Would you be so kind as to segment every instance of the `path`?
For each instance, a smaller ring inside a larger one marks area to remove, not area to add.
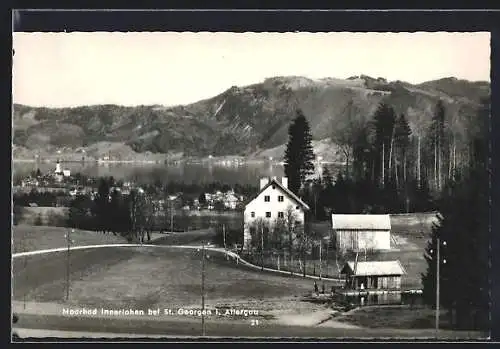
[[[70,331],[69,331],[37,329],[17,328],[13,331],[21,338],[47,338],[51,337],[58,338],[92,338],[96,339],[103,338],[152,338],[150,339],[159,338],[177,338],[192,339],[194,336],[180,336],[153,334],[137,334],[123,333],[101,332]]]

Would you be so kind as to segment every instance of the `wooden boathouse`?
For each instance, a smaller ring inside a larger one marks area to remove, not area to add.
[[[406,274],[406,272],[401,264],[398,260],[393,261],[369,261],[347,262],[340,273],[346,276],[346,288],[353,290],[392,290],[394,291],[401,290],[401,277]]]

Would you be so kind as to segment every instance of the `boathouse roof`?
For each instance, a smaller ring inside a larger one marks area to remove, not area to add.
[[[357,264],[353,261],[347,262],[344,266],[341,272],[343,274],[350,274],[356,276],[367,276],[394,275],[394,276],[407,274],[404,268],[398,260],[393,261],[358,261]]]

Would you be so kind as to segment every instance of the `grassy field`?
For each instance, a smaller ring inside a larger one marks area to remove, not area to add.
[[[419,340],[434,339],[435,333],[433,329],[348,328],[334,328],[327,326],[319,326],[313,327],[282,325],[260,320],[258,325],[252,326],[249,321],[245,322],[229,321],[209,321],[205,322],[206,336],[215,336],[227,338],[260,338],[267,340],[274,338],[281,340],[280,338],[301,338],[314,340],[318,338],[343,339],[371,339],[375,338]],[[146,335],[151,334],[176,336],[201,337],[202,333],[200,319],[188,321],[180,321],[176,319],[165,319],[159,322],[150,317],[131,321],[123,318],[105,319],[100,319],[80,317],[67,317],[48,315],[43,316],[29,315],[22,315],[19,320],[19,326],[24,328],[41,329],[50,329],[72,331],[112,332],[119,334],[138,333]],[[442,330],[439,334],[439,339],[486,339],[488,335],[477,332],[462,332]]]
[[[413,250],[396,250],[367,255],[367,261],[380,261],[399,260],[405,269],[407,273],[402,280],[402,285],[403,289],[416,289],[421,288],[421,275],[426,269],[427,265],[423,256],[423,249]],[[341,278],[335,260],[335,251],[329,254],[328,263],[324,255],[321,264],[321,276],[327,278]],[[303,269],[298,260],[298,256],[294,257],[292,268],[289,260],[285,265],[283,255],[283,253],[280,258],[280,269],[289,271],[291,270],[295,273],[302,275]],[[320,272],[320,263],[319,259],[306,259],[306,274],[311,275],[319,276]],[[264,267],[278,269],[277,257],[275,256],[266,255],[264,258]],[[244,255],[243,258],[248,261],[259,266],[263,263],[259,253],[252,255]],[[360,253],[359,260],[364,262],[364,255]],[[339,261],[339,267],[342,268],[343,264]]]
[[[67,226],[67,221],[69,209],[66,207],[21,207],[21,212],[19,218],[18,225],[34,225],[37,220],[41,220],[41,225],[48,226]]]
[[[408,306],[378,306],[376,307],[370,307],[360,308],[350,313],[339,316],[336,320],[363,327],[370,328],[386,328],[409,329],[429,329],[435,327],[435,310],[430,308],[421,306],[412,308]],[[443,329],[449,328],[449,323],[446,312],[442,310],[440,313],[440,328]]]
[[[126,247],[71,251],[71,286],[70,303],[74,305],[99,306],[106,306],[111,308],[132,307],[137,309],[159,307],[177,307],[200,306],[200,292],[201,270],[200,251],[169,248],[155,249],[146,247],[132,248]],[[256,307],[262,310],[275,310],[282,306],[288,308],[294,306],[286,303],[295,303],[303,295],[312,291],[312,284],[310,280],[277,275],[241,268],[215,252],[209,252],[206,267],[206,301],[208,306],[227,306],[236,304],[252,309]],[[65,302],[66,282],[66,252],[27,257],[26,263],[24,257],[14,259],[14,299],[41,302]]]
[[[81,308],[133,309],[138,310],[157,309],[200,308],[200,291],[201,267],[200,254],[196,251],[164,248],[137,247],[133,248],[115,247],[90,250],[80,250],[71,252],[70,299],[66,302],[66,252],[60,252],[29,257],[25,265],[25,258],[15,258],[14,263],[13,297],[14,309],[20,316],[19,327],[46,329],[94,331],[99,332],[169,334],[196,336],[200,334],[200,318],[196,316],[129,317],[125,316],[106,317],[62,316],[62,307]],[[259,325],[252,326],[249,318],[241,317],[221,318],[213,314],[206,317],[206,334],[219,336],[282,337],[367,338],[433,337],[433,332],[428,311],[407,312],[402,308],[364,308],[333,319],[326,326],[310,325],[300,325],[301,321],[295,321],[291,324],[280,320],[292,313],[294,317],[303,316],[307,317],[316,312],[325,312],[325,305],[303,302],[300,297],[311,292],[311,281],[249,270],[237,266],[215,253],[208,252],[209,257],[206,266],[206,305],[208,309],[227,307],[259,311],[259,316],[250,317],[259,320]],[[40,307],[41,311],[35,313],[22,311],[23,300]],[[442,331],[443,338],[470,337],[468,333]],[[59,313],[52,311],[43,312],[44,306],[59,306]]]
[[[301,338],[314,340],[318,338],[331,339],[368,339],[379,338],[392,339],[405,338],[409,340],[421,339],[422,340],[435,338],[435,333],[433,329],[414,329],[406,330],[402,329],[364,328],[346,328],[290,326],[260,321],[258,325],[252,326],[249,321],[245,322],[225,321],[205,321],[206,336],[215,336],[227,338],[260,338],[266,340],[273,338],[283,341],[281,338]],[[19,321],[19,327],[37,329],[47,329],[75,331],[110,332],[119,334],[138,333],[146,335],[151,334],[176,336],[201,337],[202,334],[200,320],[192,321],[179,321],[175,319],[166,319],[162,322],[147,318],[131,321],[122,318],[102,319],[75,317],[23,315]],[[462,332],[442,330],[439,334],[439,338],[444,340],[461,339],[476,339],[487,338],[487,334],[482,334],[478,332]]]
[[[427,234],[431,234],[432,223],[437,222],[436,213],[434,212],[427,212],[425,213],[394,214],[390,214],[392,232],[397,233],[418,233],[422,232]]]
[[[63,247],[67,247],[67,242],[65,235],[71,230],[68,228],[44,226],[18,225],[13,227],[12,233],[13,249],[13,253],[54,248]],[[77,246],[82,245],[106,244],[121,243],[127,243],[126,239],[120,236],[116,236],[111,233],[104,234],[96,232],[75,229],[75,232],[70,236],[73,241],[73,245]]]
[[[184,232],[170,234],[166,234],[155,240],[154,244],[163,245],[199,245],[203,242],[210,242],[216,233],[213,229],[202,229],[200,230],[195,230]]]

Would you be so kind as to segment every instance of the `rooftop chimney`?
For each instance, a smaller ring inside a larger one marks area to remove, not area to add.
[[[282,179],[281,184],[284,186],[282,187],[288,188],[288,178],[286,177],[282,177]]]
[[[260,189],[262,190],[264,187],[265,186],[269,183],[269,178],[265,177],[263,178],[261,178],[260,181]]]

